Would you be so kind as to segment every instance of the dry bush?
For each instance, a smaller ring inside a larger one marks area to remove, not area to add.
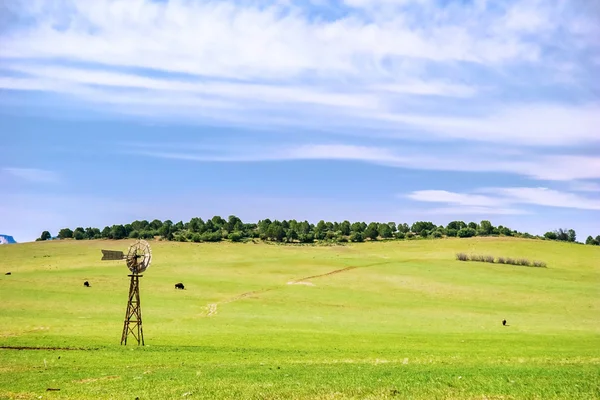
[[[471,261],[477,261],[481,262],[485,261],[485,260],[484,256],[480,255],[471,255],[470,257]]]
[[[506,259],[506,264],[517,265],[517,263],[515,259],[509,257],[507,258]]]
[[[456,255],[456,259],[460,261],[469,261],[469,257],[464,253],[457,253]]]
[[[528,266],[532,265],[531,264],[531,263],[528,259],[522,258],[517,260],[517,265]]]
[[[535,267],[547,268],[545,267],[547,266],[545,262],[541,261],[534,261],[533,264],[534,268]]]
[[[497,262],[497,263],[504,264],[506,263],[506,261],[504,257],[498,257]]]
[[[492,256],[488,255],[486,256],[485,257],[485,262],[492,263],[494,263],[495,258]]]

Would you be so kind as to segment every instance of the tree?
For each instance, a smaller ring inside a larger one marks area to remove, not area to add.
[[[83,230],[78,230],[76,229],[73,236],[75,240],[81,240],[85,239],[85,235]]]
[[[163,223],[163,222],[157,219],[156,219],[149,223],[149,227],[154,230],[158,230],[162,227]],[[145,229],[147,227],[141,227],[141,229]],[[143,221],[146,222],[147,224],[147,221]]]
[[[344,235],[350,235],[351,229],[351,225],[349,221],[345,220],[340,225],[340,230],[343,236]]]
[[[478,228],[478,227],[477,223],[473,222],[469,222],[468,227],[469,228],[474,229],[472,230],[477,230]]]
[[[575,242],[576,240],[576,233],[573,229],[569,229],[567,233],[568,237],[568,239],[566,239],[570,242]]]
[[[357,233],[361,233],[363,232],[365,228],[363,227],[362,223],[358,222],[354,222],[351,226],[351,231]]]
[[[397,231],[397,227],[395,222],[388,222],[388,224],[387,224],[390,228],[393,234],[394,233]]]
[[[113,225],[110,230],[110,233],[113,239],[117,239],[117,240],[126,238],[127,237],[127,233],[125,227],[122,225]],[[77,231],[78,230],[73,234],[75,235]]]
[[[111,235],[111,231],[110,227],[106,226],[102,231],[101,233],[101,237],[104,238],[112,238]]]
[[[459,230],[458,229],[457,236],[461,238],[466,238],[475,236],[476,232],[475,229],[467,227],[468,228],[463,228]]]
[[[452,229],[457,231],[459,230],[467,227],[467,225],[465,222],[461,221],[453,221],[449,223],[446,228],[448,230]]]
[[[599,244],[597,240],[595,239],[591,236],[591,235],[587,237],[585,244],[588,245],[597,245]]]
[[[398,232],[404,233],[405,234],[409,232],[410,232],[410,228],[407,223],[398,223],[397,228]]]
[[[383,238],[390,238],[393,236],[393,232],[392,229],[389,224],[383,224],[383,223],[379,225],[379,235]]]
[[[350,236],[350,241],[355,242],[363,242],[364,240],[364,236],[362,232],[353,232]]]
[[[372,240],[376,240],[379,235],[378,226],[378,224],[374,222],[371,222],[367,227],[364,233],[366,237],[372,239]]]
[[[39,239],[43,241],[51,239],[51,233],[50,235],[49,231],[43,231]]]
[[[555,232],[549,231],[550,232],[546,232],[544,235],[545,238],[551,240],[557,240],[557,234]]]
[[[421,235],[421,232],[434,230],[437,227],[432,222],[426,221],[418,221],[414,223],[413,223],[411,227],[411,232]]]
[[[489,235],[493,233],[494,228],[489,220],[482,220],[480,223],[480,231],[481,231],[483,235]]]
[[[60,230],[58,236],[61,239],[65,239],[72,238],[73,236],[73,232],[71,229],[67,228],[64,228]]]

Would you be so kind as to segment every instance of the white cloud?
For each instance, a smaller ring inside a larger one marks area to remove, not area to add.
[[[411,199],[423,202],[444,203],[453,206],[463,206],[471,210],[473,206],[483,207],[493,214],[493,208],[499,207],[498,210],[508,209],[513,205],[522,204],[541,206],[590,210],[600,210],[600,199],[586,197],[571,193],[558,191],[540,187],[536,188],[524,187],[511,187],[505,188],[496,187],[492,188],[484,188],[476,190],[472,193],[457,193],[440,190],[429,190],[415,191],[405,196]]]
[[[423,147],[416,149],[388,148],[372,146],[361,146],[342,144],[312,144],[295,146],[247,146],[236,148],[212,147],[210,154],[205,151],[190,152],[174,151],[149,151],[142,146],[129,151],[134,154],[153,157],[205,162],[252,162],[298,160],[351,160],[392,167],[439,171],[476,172],[499,172],[519,175],[541,180],[556,181],[568,181],[576,179],[600,179],[600,163],[600,157],[580,156],[534,156],[527,154],[516,157],[509,152],[497,152],[493,149],[474,151],[470,149],[457,151],[435,150],[429,147]]]
[[[12,177],[22,180],[33,182],[50,183],[54,183],[59,182],[59,175],[52,171],[45,170],[33,168],[17,168],[5,167],[0,169],[0,172]]]

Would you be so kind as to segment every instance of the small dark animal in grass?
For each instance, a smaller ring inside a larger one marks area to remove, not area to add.
[[[504,320],[502,322],[503,326],[506,326],[507,322],[508,321]]]
[[[178,289],[184,289],[184,287],[183,283],[177,283],[176,285],[175,283],[175,288]]]
[[[6,275],[11,275],[11,272],[7,272],[7,273],[4,274]]]
[[[90,287],[90,285],[88,281],[85,281],[84,284],[85,287]]]

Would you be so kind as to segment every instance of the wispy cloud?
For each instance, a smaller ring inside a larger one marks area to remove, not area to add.
[[[0,33],[4,49],[0,58],[0,87],[7,89],[53,92],[117,112],[153,118],[185,118],[198,122],[217,120],[228,123],[258,125],[330,127],[355,134],[366,127],[396,130],[397,139],[414,139],[416,129],[422,138],[547,146],[599,143],[596,127],[600,125],[600,100],[589,93],[600,88],[592,79],[600,46],[595,39],[600,33],[594,14],[567,2],[552,4],[536,0],[518,0],[495,4],[487,2],[443,2],[432,0],[388,0],[380,2],[358,0],[291,3],[275,1],[157,1],[65,0],[50,3],[39,1],[14,1],[7,9],[16,21],[27,19],[28,24],[13,23]]]
[[[446,148],[436,149],[428,147],[397,148],[340,144],[312,144],[308,145],[284,146],[269,146],[211,147],[205,151],[190,152],[178,151],[150,151],[142,146],[128,152],[141,156],[201,162],[256,162],[302,160],[343,160],[356,161],[392,167],[439,171],[476,172],[495,172],[508,173],[547,181],[567,181],[575,179],[600,179],[600,157],[592,156],[539,155],[515,158],[508,153],[497,152],[493,149],[483,150],[473,154],[470,149],[450,151]]]
[[[442,203],[452,206],[464,207],[469,210],[475,207],[480,207],[490,213],[494,213],[494,208],[503,207],[509,208],[514,205],[528,205],[593,210],[600,210],[600,199],[581,196],[573,193],[563,192],[541,187],[534,188],[526,187],[512,187],[506,188],[496,187],[478,189],[471,193],[458,193],[441,190],[424,190],[411,192],[406,197],[419,202]]]
[[[52,171],[45,170],[33,168],[19,168],[3,167],[5,168],[0,168],[0,172],[6,175],[17,179],[31,182],[48,183],[56,183],[60,181],[60,178],[58,174]]]

